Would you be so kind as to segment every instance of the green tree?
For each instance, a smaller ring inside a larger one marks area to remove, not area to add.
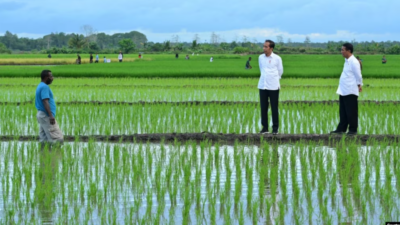
[[[7,48],[4,44],[0,42],[0,53],[6,53],[11,54],[11,51],[7,49]]]
[[[166,51],[170,50],[171,46],[170,45],[170,41],[166,41],[165,43],[164,41],[164,51]]]
[[[400,47],[399,45],[395,45],[391,47],[386,50],[386,53],[391,54],[400,54]]]
[[[224,50],[229,50],[230,46],[231,45],[225,42],[221,42],[223,43],[220,43],[220,47]]]
[[[76,34],[72,34],[72,36],[69,40],[68,43],[69,47],[76,49],[82,49],[87,43],[83,35]]]
[[[246,53],[250,51],[249,50],[247,47],[241,47],[237,46],[239,47],[235,47],[233,51],[234,51],[235,55],[236,54]]]
[[[193,40],[192,44],[192,48],[193,50],[196,49],[197,45],[197,40]]]
[[[98,47],[97,43],[93,42],[90,42],[88,45],[88,47],[90,50],[97,51],[99,50],[99,45]]]
[[[118,43],[120,47],[120,48],[124,53],[128,53],[134,50],[136,46],[135,46],[134,42],[130,39],[123,39],[118,42]]]

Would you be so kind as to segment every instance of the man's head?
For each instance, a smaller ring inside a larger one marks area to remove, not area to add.
[[[50,85],[53,81],[53,76],[51,71],[49,70],[43,70],[41,74],[41,81],[47,84],[48,85]]]
[[[248,60],[251,61],[252,58],[250,56]]]
[[[348,58],[352,55],[353,51],[353,45],[349,43],[346,43],[342,45],[341,51],[342,55],[344,58]]]
[[[272,53],[275,46],[275,43],[271,40],[266,40],[263,47],[264,53],[268,56],[272,54],[270,53]]]

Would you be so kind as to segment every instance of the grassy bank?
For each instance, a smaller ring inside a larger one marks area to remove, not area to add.
[[[210,55],[191,56],[191,60],[185,60],[183,56],[176,60],[173,55],[149,55],[142,59],[137,59],[136,56],[126,56],[126,62],[120,63],[115,60],[111,63],[88,64],[76,65],[44,66],[1,66],[0,77],[38,77],[42,69],[49,68],[59,77],[259,77],[258,60],[258,55],[252,55],[253,59],[252,63],[253,69],[248,71],[244,69],[246,61],[249,56],[223,55],[214,55],[214,62],[209,62]],[[284,78],[338,78],[343,68],[344,58],[340,55],[282,55],[284,67]],[[400,56],[391,56],[386,65],[382,65],[378,55],[363,56],[363,76],[366,78],[395,78],[400,77]],[[54,58],[54,60],[72,60],[73,63],[74,58],[65,59],[63,58]],[[38,64],[51,64],[47,60]],[[19,60],[34,60],[38,59],[28,58]],[[1,61],[14,60],[6,58]]]

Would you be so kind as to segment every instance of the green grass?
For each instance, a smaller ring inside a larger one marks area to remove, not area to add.
[[[211,78],[167,78],[159,79],[137,78],[101,78],[91,79],[87,78],[83,79],[69,78],[55,78],[51,87],[57,102],[84,101],[123,101],[127,102],[150,101],[259,101],[259,95],[257,87],[258,78],[223,78],[219,79]],[[289,79],[282,79],[281,85],[280,98],[281,101],[290,100],[305,100],[309,101],[326,100],[337,100],[338,96],[336,92],[338,84],[338,79]],[[34,101],[36,87],[39,83],[38,79],[30,78],[4,78],[0,80],[0,102],[15,102]],[[400,96],[398,90],[400,86],[400,82],[394,79],[365,79],[363,91],[359,96],[359,100],[373,100],[386,101],[391,100],[400,101]]]
[[[101,63],[97,64],[70,65],[50,66],[2,66],[0,73],[0,77],[39,77],[40,71],[46,68],[50,68],[56,77],[259,77],[258,60],[258,55],[252,55],[253,59],[252,63],[253,69],[248,71],[244,69],[245,62],[249,56],[243,56],[225,57],[214,55],[215,59],[213,63],[208,62],[210,55],[192,56],[190,60],[184,60],[184,58],[175,59],[173,55],[150,55],[143,60],[137,60],[133,62],[119,63],[115,62],[108,64]],[[283,78],[339,78],[344,62],[342,55],[282,55],[284,67],[284,73]],[[380,55],[368,55],[363,57],[363,76],[366,78],[396,78],[400,76],[398,72],[400,68],[400,56],[390,56],[389,63],[385,65],[381,64]],[[73,57],[69,55],[65,57]]]

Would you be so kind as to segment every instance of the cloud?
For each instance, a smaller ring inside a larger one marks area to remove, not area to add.
[[[82,25],[89,24],[99,31],[125,31],[140,30],[147,34],[150,40],[159,41],[169,39],[172,34],[179,34],[183,40],[191,40],[194,33],[199,33],[203,40],[209,40],[210,33],[214,31],[220,34],[228,41],[244,35],[262,40],[266,36],[275,36],[281,34],[285,39],[290,38],[298,41],[308,35],[315,40],[345,39],[349,36],[339,37],[341,35],[350,35],[359,40],[365,40],[369,38],[376,40],[387,40],[400,39],[400,35],[397,28],[400,23],[398,12],[400,1],[396,0],[387,0],[378,6],[376,0],[338,0],[334,1],[318,0],[285,0],[272,3],[261,0],[242,1],[238,0],[197,0],[189,1],[171,0],[167,1],[155,0],[138,1],[124,0],[115,0],[111,2],[100,2],[96,0],[73,0],[65,1],[43,0],[16,0],[0,3],[0,32],[10,31],[14,33],[45,34],[53,32],[79,32]],[[340,33],[344,30],[348,33]]]

